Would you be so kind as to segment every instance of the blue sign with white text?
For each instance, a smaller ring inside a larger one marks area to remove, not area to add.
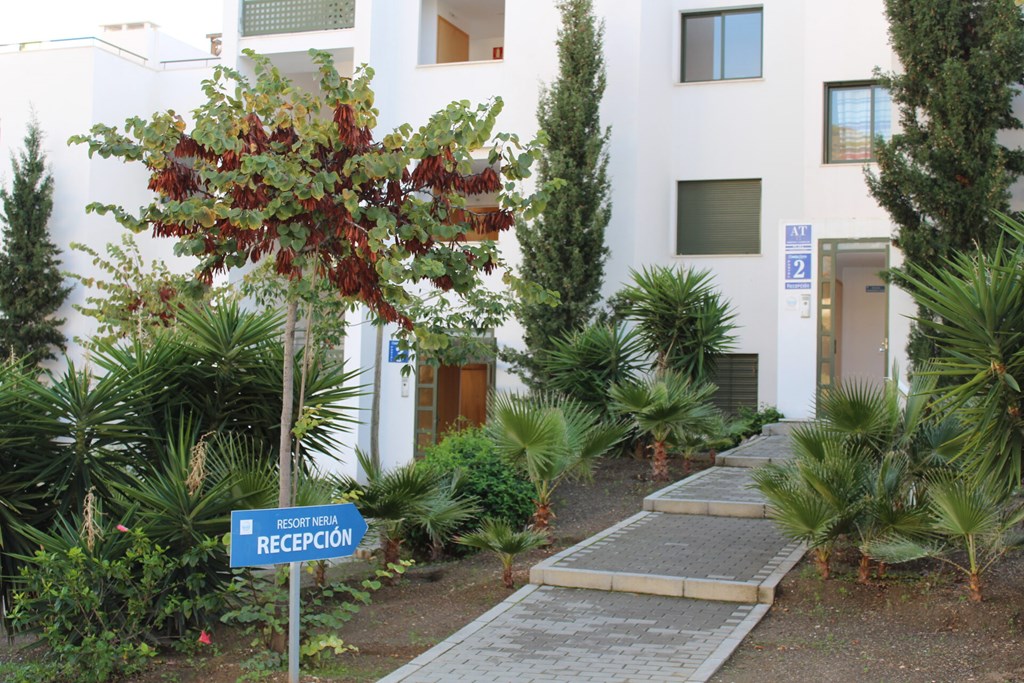
[[[810,224],[790,224],[785,226],[785,244],[787,250],[810,250],[811,243],[812,227]]]
[[[230,567],[259,566],[304,561],[324,560],[352,555],[367,531],[367,524],[353,503],[271,509],[231,511]]]
[[[388,355],[388,362],[393,363],[407,363],[409,360],[409,355],[407,350],[403,350],[399,348],[399,340],[393,340],[395,339],[389,341]]]
[[[785,280],[809,280],[811,276],[811,254],[787,254],[785,266]]]

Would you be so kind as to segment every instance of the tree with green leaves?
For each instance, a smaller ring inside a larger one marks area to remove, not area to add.
[[[553,341],[588,324],[600,299],[604,262],[609,254],[604,235],[611,213],[607,149],[610,129],[601,127],[599,111],[606,81],[603,53],[603,22],[596,21],[591,0],[563,0],[559,5],[562,21],[558,37],[559,76],[550,87],[542,91],[538,107],[538,124],[549,142],[538,166],[541,180],[562,179],[565,183],[535,223],[517,225],[517,236],[523,252],[522,277],[560,295],[559,305],[524,305],[519,316],[525,329],[526,352],[514,358],[528,380],[540,386],[546,378],[538,359],[550,349]]]
[[[908,262],[934,273],[955,250],[988,249],[995,245],[1001,233],[992,212],[1009,210],[1009,188],[1024,172],[1024,151],[1000,143],[1000,132],[1023,127],[1011,105],[1024,80],[1024,17],[1014,0],[965,0],[947,3],[930,0],[885,0],[891,44],[902,66],[902,71],[877,74],[899,108],[900,132],[877,144],[878,171],[866,170],[869,192],[890,215],[896,227],[895,240]],[[915,326],[907,351],[915,366],[935,355],[938,347]],[[899,285],[912,288],[900,270],[892,274]]]
[[[11,189],[0,188],[2,235],[3,244],[0,248],[0,321],[0,351],[5,357],[14,356],[34,363],[54,358],[53,348],[65,349],[65,337],[61,330],[64,320],[53,317],[66,298],[70,288],[64,286],[60,269],[59,250],[51,241],[47,225],[53,208],[54,179],[46,167],[46,157],[41,147],[43,135],[37,122],[34,118],[28,126],[23,149],[17,157],[12,154],[13,179]]]
[[[503,105],[500,99],[474,108],[467,102],[453,102],[418,129],[406,124],[375,141],[377,118],[369,68],[359,68],[351,79],[340,76],[329,53],[313,50],[310,54],[319,69],[318,90],[309,93],[295,86],[267,58],[245,51],[255,70],[255,80],[220,65],[203,85],[205,100],[193,113],[193,130],[173,111],[157,113],[149,121],[136,117],[126,120],[124,131],[102,124],[71,141],[88,144],[90,153],[140,162],[150,171],[149,185],[158,196],[136,216],[119,206],[95,204],[89,210],[112,214],[126,228],[178,239],[175,252],[200,258],[199,276],[208,283],[215,273],[265,259],[273,260],[276,274],[288,281],[283,355],[279,504],[290,504],[294,409],[295,331],[301,293],[329,281],[338,297],[365,304],[374,315],[411,333],[415,323],[402,310],[422,285],[462,294],[480,286],[480,276],[502,266],[494,241],[466,242],[466,233],[507,230],[520,217],[530,220],[543,203],[544,184],[536,195],[524,196],[517,189],[539,152],[511,135],[492,132]],[[466,210],[467,196],[496,193],[499,209],[488,214]],[[473,152],[490,148],[488,165],[480,174],[472,171]]]

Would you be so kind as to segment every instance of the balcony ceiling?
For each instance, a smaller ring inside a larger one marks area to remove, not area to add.
[[[504,16],[505,0],[445,0],[444,3],[450,10],[456,13],[472,19],[491,19],[497,16]]]

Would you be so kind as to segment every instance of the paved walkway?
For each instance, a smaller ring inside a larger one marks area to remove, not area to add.
[[[788,435],[767,432],[718,457],[718,466],[664,488],[645,499],[642,512],[534,566],[529,574],[531,583],[435,647],[383,679],[381,683],[479,682],[494,683],[655,681],[693,683],[708,681],[768,610],[778,583],[803,554],[803,547],[781,536],[766,516],[764,499],[750,487],[750,468],[788,455]]]

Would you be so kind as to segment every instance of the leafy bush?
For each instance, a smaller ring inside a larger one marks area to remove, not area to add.
[[[757,410],[747,407],[741,407],[737,412],[736,419],[744,423],[739,435],[743,438],[760,434],[764,426],[768,424],[772,424],[781,421],[786,416],[774,406],[762,403]]]
[[[272,572],[254,571],[250,568],[235,570],[235,577],[229,591],[235,606],[221,618],[224,623],[240,625],[247,634],[254,636],[251,645],[263,649],[242,666],[251,669],[275,668],[283,663],[283,657],[269,651],[275,635],[284,633],[288,626],[287,615],[289,568],[281,565]],[[389,579],[405,572],[410,563],[402,562],[376,571],[374,578],[362,580],[358,589],[340,581],[303,591],[300,610],[301,634],[300,654],[305,658],[319,659],[323,651],[332,650],[337,654],[357,649],[339,638],[336,633],[365,605],[370,604],[372,592],[381,588],[381,579]]]
[[[187,570],[214,541],[210,540],[185,553],[170,555],[166,549],[152,542],[143,532],[100,527],[80,535],[77,528],[62,520],[62,535],[48,537],[42,549],[24,560],[10,616],[16,631],[37,632],[49,648],[46,657],[54,662],[53,680],[72,680],[87,683],[100,683],[142,670],[156,653],[157,641],[175,615],[185,611],[214,610],[221,599],[219,594],[189,597],[188,583],[194,579]]]
[[[424,458],[416,463],[416,468],[431,475],[455,480],[456,496],[474,501],[479,509],[479,516],[505,520],[514,526],[524,526],[533,510],[533,488],[526,477],[498,455],[493,442],[479,426],[450,432],[439,443],[425,450]],[[450,529],[450,535],[441,545],[434,542],[425,530],[412,528],[405,539],[406,547],[416,556],[437,559],[442,555],[457,556],[467,554],[467,548],[454,542],[454,537],[470,532],[477,517],[462,521]]]
[[[524,475],[499,456],[494,443],[479,426],[447,434],[440,443],[426,450],[424,458],[416,466],[444,473],[462,472],[459,481],[459,492],[465,496],[476,498],[480,510],[480,517],[506,520],[514,527],[521,527],[527,522],[533,511],[533,487]]]

